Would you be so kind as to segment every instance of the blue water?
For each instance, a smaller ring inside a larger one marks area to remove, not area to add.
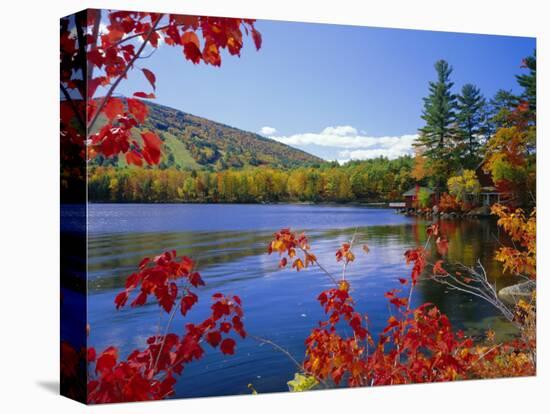
[[[95,234],[104,233],[169,232],[181,231],[204,232],[258,230],[276,230],[282,226],[305,229],[347,228],[359,225],[357,221],[361,216],[364,223],[372,224],[395,225],[409,223],[410,219],[386,209],[368,209],[357,207],[333,206],[293,205],[219,204],[90,204],[89,209],[89,233]],[[369,212],[368,217],[364,217],[365,211]]]
[[[278,268],[278,257],[266,254],[266,248],[274,231],[284,227],[307,232],[310,237],[313,252],[330,271],[339,274],[341,267],[334,259],[335,250],[356,233],[356,246],[367,243],[370,249],[368,256],[358,247],[355,261],[346,272],[358,310],[369,315],[372,331],[377,332],[383,327],[389,315],[383,293],[399,285],[397,279],[408,275],[410,270],[403,261],[404,251],[423,242],[427,222],[401,216],[388,209],[299,205],[167,205],[91,204],[88,213],[89,290],[88,315],[90,327],[89,345],[101,350],[110,345],[119,347],[123,356],[144,344],[147,337],[156,333],[160,309],[153,303],[140,308],[115,310],[113,298],[122,288],[126,276],[133,272],[140,259],[170,249],[194,258],[206,283],[199,294],[200,302],[185,320],[179,315],[172,325],[172,331],[181,333],[185,322],[205,319],[212,293],[219,291],[239,295],[243,300],[245,329],[252,335],[272,340],[287,350],[299,361],[304,357],[304,339],[324,316],[316,298],[321,291],[331,286],[327,277],[315,268],[299,271]],[[250,382],[259,393],[288,390],[286,383],[297,369],[288,357],[270,346],[248,338],[238,342],[235,356],[223,356],[219,351],[208,348],[205,358],[197,362],[187,365],[176,386],[176,398],[250,393],[247,386]],[[480,258],[493,278],[502,271],[492,257],[498,233],[493,221],[444,222],[450,242],[449,260],[469,264]],[[426,281],[420,283],[413,296],[414,303],[433,302],[449,315],[455,326],[481,333],[498,319],[490,306],[468,297],[444,290],[441,286]]]

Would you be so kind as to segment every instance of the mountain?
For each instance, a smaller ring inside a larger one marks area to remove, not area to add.
[[[319,164],[325,162],[318,157],[255,133],[245,131],[159,104],[143,101],[149,106],[149,114],[145,124],[140,128],[155,131],[163,142],[163,155],[159,166],[154,168],[203,169],[217,171],[233,168],[239,169],[256,166],[267,166],[275,168],[286,169],[299,166]],[[93,162],[97,165],[116,165],[120,167],[127,165],[123,156],[116,159],[106,159],[99,157]],[[139,130],[134,133],[134,138],[139,141]]]

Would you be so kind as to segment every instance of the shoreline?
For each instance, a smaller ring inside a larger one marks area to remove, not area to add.
[[[358,201],[342,202],[329,202],[285,201],[255,202],[217,202],[181,201],[163,201],[139,202],[133,201],[129,202],[125,201],[94,201],[88,200],[86,204],[125,204],[148,205],[172,204],[195,205],[217,204],[222,205],[287,205],[320,206],[350,206],[361,207],[397,209],[389,207],[389,202],[362,202]],[[80,204],[78,203],[63,203],[66,204]]]
[[[448,220],[465,219],[489,219],[493,217],[488,207],[484,206],[475,208],[466,212],[435,212],[431,209],[417,210],[413,209],[389,207],[390,202],[363,202],[359,201],[341,202],[312,202],[290,201],[260,202],[198,202],[194,201],[188,202],[173,201],[159,202],[126,202],[104,201],[88,201],[87,205],[182,205],[245,205],[282,206],[286,205],[295,206],[343,207],[353,207],[369,209],[380,209],[393,210],[396,215],[402,215],[407,217],[416,218],[427,220],[440,219]],[[62,203],[67,205],[80,203]]]

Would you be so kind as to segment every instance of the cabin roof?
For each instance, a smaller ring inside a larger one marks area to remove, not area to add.
[[[420,189],[427,191],[430,195],[434,193],[434,191],[427,187],[421,187],[423,186],[416,187],[416,186],[403,193],[404,198],[405,197],[415,196],[417,193],[417,191],[422,190]]]

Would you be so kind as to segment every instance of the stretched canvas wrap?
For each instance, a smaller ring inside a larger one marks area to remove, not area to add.
[[[244,394],[286,392],[536,375],[536,44],[533,38],[377,28],[323,24],[89,9],[60,19],[61,264],[61,394],[89,404]]]

